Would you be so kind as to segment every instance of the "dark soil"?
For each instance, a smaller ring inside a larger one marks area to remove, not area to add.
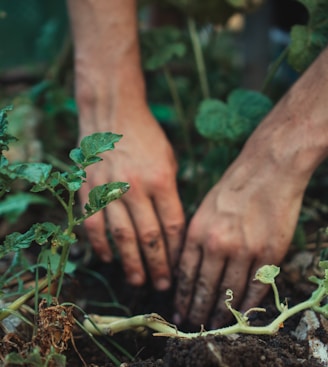
[[[124,367],[210,367],[214,366],[229,367],[265,366],[270,367],[288,366],[319,367],[322,363],[310,355],[307,341],[299,341],[291,334],[296,328],[302,315],[300,314],[288,320],[276,336],[263,336],[241,335],[232,337],[214,336],[191,339],[169,339],[161,337],[153,337],[150,330],[147,334],[140,335],[131,331],[122,333],[112,338],[97,338],[122,362]],[[137,289],[130,287],[124,283],[124,277],[117,265],[106,267],[98,265],[97,269],[108,279],[112,279],[116,285],[114,291],[122,303],[128,306],[133,314],[156,312],[160,314],[169,321],[173,310],[172,304],[173,292],[155,292],[148,286]],[[292,274],[288,272],[290,268],[289,263],[286,272],[281,274],[278,281],[278,287],[282,296],[288,300],[290,306],[307,298],[311,294],[313,287],[300,272],[294,269]],[[85,334],[81,334],[76,340],[76,346],[88,366],[114,366],[113,362],[102,353],[90,340]],[[265,314],[259,313],[254,316],[253,324],[268,324],[276,314],[271,294],[263,301],[263,306],[268,310]],[[81,361],[71,347],[68,357],[68,367],[81,366]],[[110,340],[114,340],[129,351],[134,358],[133,362],[114,348]],[[101,293],[100,287],[82,287],[88,291],[90,299],[97,299]],[[321,330],[320,340],[327,341],[328,334],[325,330]],[[95,310],[94,306],[92,311],[108,315],[112,310]],[[88,281],[82,277],[82,283],[86,286]]]
[[[71,319],[63,319],[62,336],[57,339],[62,342],[65,334],[65,343],[62,347],[67,358],[66,366],[73,367],[87,366],[92,367],[113,367],[119,365],[123,367],[237,367],[259,366],[274,367],[287,366],[318,367],[323,365],[320,361],[312,357],[308,345],[308,341],[298,341],[293,333],[299,324],[302,313],[287,320],[275,336],[243,335],[226,337],[220,336],[200,337],[188,340],[153,336],[150,330],[139,334],[133,331],[126,331],[111,337],[91,337],[75,325],[70,335]],[[102,315],[135,315],[156,312],[172,323],[174,289],[167,292],[155,292],[149,283],[139,288],[134,288],[125,283],[123,271],[117,261],[110,265],[101,263],[92,257],[78,271],[75,278],[66,279],[63,289],[62,298],[59,302],[73,302],[88,313],[96,313]],[[281,296],[287,300],[290,307],[308,298],[315,287],[306,278],[315,271],[313,263],[302,258],[300,262],[291,253],[282,266],[282,270],[277,280],[277,285]],[[266,308],[266,312],[252,314],[251,324],[268,325],[277,314],[271,293],[269,293],[260,306]],[[48,322],[49,330],[41,326],[46,324],[41,320],[35,320],[41,328],[34,340],[45,348],[49,348],[49,335],[59,335],[50,328],[56,323]],[[3,355],[5,346],[11,352],[24,351],[25,346],[21,336],[14,335],[9,338],[7,343],[0,342],[0,356]],[[321,328],[318,336],[323,343],[328,343],[328,328]],[[88,257],[84,254],[73,248],[72,254],[78,259]],[[185,331],[196,331],[189,325],[180,325],[179,329]],[[79,311],[73,310],[74,315],[81,323],[84,317]],[[62,309],[54,307],[54,311],[62,315]],[[56,363],[47,367],[59,367]],[[109,354],[105,354],[101,347],[106,349]],[[6,366],[17,366],[17,364],[7,364]],[[30,367],[32,364],[24,364],[25,367]],[[46,316],[47,321],[51,320]]]

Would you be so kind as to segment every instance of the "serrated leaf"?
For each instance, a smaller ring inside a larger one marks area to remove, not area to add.
[[[176,28],[170,27],[163,27],[161,28],[153,29],[143,33],[141,33],[140,37],[142,56],[142,62],[144,70],[155,70],[161,68],[175,58],[180,58],[184,56],[186,52],[186,45],[182,41],[181,33]]]
[[[229,95],[226,103],[219,100],[209,99],[205,100],[201,103],[200,108],[195,121],[196,127],[199,133],[205,137],[220,143],[234,144],[239,143],[246,139],[272,107],[272,103],[270,99],[262,94],[254,91],[241,89],[236,89]]]
[[[70,153],[70,158],[76,163],[80,165],[84,168],[91,164],[101,161],[101,158],[97,155],[106,151],[115,149],[115,143],[119,141],[122,137],[122,135],[114,134],[110,132],[99,132],[83,138],[80,144],[80,147],[73,149]]]
[[[94,156],[109,150],[113,150],[115,146],[113,145],[117,142],[122,138],[122,135],[114,134],[110,132],[98,132],[88,136],[84,137],[81,142],[80,146],[83,154],[86,158]]]
[[[34,229],[33,227],[28,230],[28,231],[23,234],[22,234],[18,232],[14,232],[6,236],[4,241],[3,243],[0,247],[0,258],[10,253],[11,252],[16,252],[22,249],[30,247],[31,243],[33,242],[35,237]]]
[[[85,206],[87,213],[93,213],[102,209],[108,205],[112,201],[120,198],[123,194],[127,192],[130,187],[129,183],[117,182],[108,183],[103,185],[94,187],[89,193],[89,202]]]
[[[296,71],[301,72],[305,70],[315,59],[328,43],[328,4],[327,0],[297,0],[304,5],[308,12],[309,16],[308,25],[296,25],[292,27],[291,34],[291,42],[288,55],[288,61],[290,64]]]

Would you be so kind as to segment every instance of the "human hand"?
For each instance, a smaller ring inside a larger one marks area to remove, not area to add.
[[[192,219],[187,233],[185,246],[181,258],[176,298],[177,321],[187,319],[194,325],[200,325],[210,321],[210,328],[216,328],[228,322],[232,315],[225,305],[226,290],[231,289],[234,295],[233,306],[239,310],[244,311],[259,304],[267,290],[267,286],[253,280],[257,269],[266,264],[278,264],[283,258],[291,241],[297,220],[306,180],[288,175],[288,171],[274,164],[267,154],[254,151],[256,144],[250,143],[244,151],[226,173],[207,195]]]
[[[85,226],[90,240],[95,250],[104,262],[112,261],[112,252],[106,236],[106,226],[108,228],[121,256],[122,263],[129,283],[133,285],[140,285],[145,282],[147,270],[157,290],[162,290],[170,287],[171,269],[176,263],[182,239],[184,224],[183,210],[178,195],[176,183],[176,174],[177,166],[172,149],[167,140],[162,130],[149,111],[147,107],[140,108],[136,111],[128,108],[121,108],[116,111],[108,124],[112,132],[123,134],[123,138],[116,145],[115,150],[104,154],[103,161],[87,170],[87,182],[80,192],[82,204],[88,201],[88,191],[93,187],[111,181],[121,181],[128,182],[132,188],[119,200],[112,202],[104,211],[97,213],[85,221]]]

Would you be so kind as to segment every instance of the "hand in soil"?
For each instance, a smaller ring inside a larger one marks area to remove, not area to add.
[[[269,114],[248,141],[240,155],[223,177],[206,196],[191,222],[187,233],[186,244],[181,258],[179,279],[176,298],[176,306],[179,313],[176,321],[187,318],[195,325],[206,324],[212,309],[211,327],[215,328],[229,321],[229,313],[224,304],[226,289],[231,288],[235,294],[233,307],[245,311],[249,308],[259,304],[266,292],[265,286],[253,281],[255,270],[265,264],[278,264],[283,258],[291,241],[298,217],[304,191],[308,181],[315,168],[327,155],[327,142],[328,128],[324,95],[328,92],[328,48]]]
[[[142,260],[141,252],[143,253],[148,271],[155,287],[159,290],[167,289],[170,285],[172,266],[176,264],[178,252],[181,245],[184,223],[184,217],[176,186],[176,164],[172,150],[158,124],[147,111],[139,114],[143,117],[138,121],[131,115],[120,116],[121,126],[116,128],[123,134],[123,138],[116,146],[115,150],[103,156],[104,160],[94,168],[87,170],[88,180],[82,191],[82,201],[86,200],[88,190],[92,187],[109,181],[124,180],[130,184],[131,188],[121,199],[111,203],[104,212],[96,214],[88,219],[85,223],[91,241],[96,252],[106,261],[111,261],[112,254],[106,238],[106,219],[113,239],[121,255],[123,266],[129,282],[134,285],[142,285],[146,279],[146,272]],[[131,122],[134,118],[134,122],[125,128],[125,122]]]
[[[76,95],[80,113],[79,117],[80,133],[81,137],[97,131],[110,131],[124,136],[114,151],[104,155],[104,161],[95,168],[90,167],[88,171],[87,183],[81,193],[82,202],[87,202],[87,191],[94,186],[111,181],[124,181],[129,183],[131,187],[128,193],[120,200],[112,203],[106,210],[91,217],[85,223],[91,241],[96,251],[104,261],[109,261],[113,257],[105,234],[107,225],[119,250],[128,281],[135,286],[145,283],[146,273],[142,260],[141,251],[144,256],[148,272],[156,288],[160,290],[170,287],[171,275],[170,263],[175,264],[181,240],[184,222],[184,217],[176,186],[176,163],[172,149],[158,124],[151,115],[146,102],[144,81],[140,66],[139,46],[138,42],[136,5],[135,1],[110,1],[88,2],[72,0],[68,2],[72,25],[75,49]]]

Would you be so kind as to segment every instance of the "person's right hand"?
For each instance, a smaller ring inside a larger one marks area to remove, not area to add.
[[[128,282],[134,285],[140,285],[144,283],[148,272],[156,289],[161,290],[166,289],[170,286],[171,270],[176,263],[184,229],[184,215],[177,191],[176,178],[177,165],[172,149],[159,125],[155,120],[146,106],[137,110],[130,109],[128,100],[125,108],[120,108],[112,115],[108,124],[103,122],[101,129],[124,135],[116,145],[114,151],[106,152],[103,156],[103,161],[87,168],[87,182],[80,191],[82,204],[88,201],[88,191],[93,187],[111,181],[121,181],[129,183],[131,188],[122,198],[109,204],[107,208],[86,220],[85,224],[89,238],[95,250],[103,261],[111,262],[112,252],[106,236],[106,228],[108,228],[121,256],[123,266]],[[92,121],[88,124],[83,118],[80,122],[82,136],[84,131],[84,126],[92,127],[98,125]]]

